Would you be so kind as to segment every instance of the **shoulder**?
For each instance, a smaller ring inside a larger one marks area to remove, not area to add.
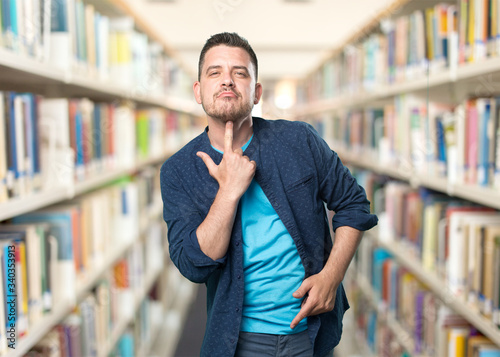
[[[254,118],[254,123],[258,125],[261,132],[264,135],[269,132],[275,137],[286,141],[291,140],[295,141],[296,140],[303,141],[303,139],[308,137],[312,134],[316,133],[315,129],[309,124],[305,122],[299,121],[294,121],[282,119],[268,120],[260,118]]]
[[[258,118],[254,118],[254,123],[259,126],[260,138],[265,138],[272,137],[272,138],[282,142],[288,146],[296,147],[296,146],[300,148],[311,143],[321,140],[319,135],[313,126],[308,123],[301,121],[294,121],[281,119],[269,120]]]
[[[309,124],[305,122],[301,121],[296,121],[281,119],[265,119],[254,117],[254,123],[259,125],[262,128],[268,128],[277,130],[282,131],[297,131],[314,130],[314,128]]]
[[[198,151],[203,150],[203,137],[206,133],[202,133],[192,140],[179,150],[167,159],[163,164],[161,168],[161,176],[162,178],[169,174],[175,173],[180,176],[182,172],[188,172],[187,168],[195,165],[195,161],[197,157],[196,154]]]

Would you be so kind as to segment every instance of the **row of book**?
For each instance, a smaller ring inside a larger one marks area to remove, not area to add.
[[[120,283],[124,287],[134,289],[143,286],[145,274],[160,268],[163,264],[164,225],[158,218],[152,220],[161,210],[154,211],[154,207],[158,207],[158,170],[149,169],[132,179],[125,178],[111,185],[70,201],[27,213],[0,224],[0,253],[4,263],[0,268],[0,275],[3,281],[2,287],[6,294],[0,294],[0,335],[5,336],[8,319],[8,292],[14,289],[18,300],[17,337],[21,337],[28,333],[30,328],[41,323],[44,316],[61,306],[71,305],[75,303],[79,289],[89,283],[92,276],[101,269],[122,249],[130,250],[127,259],[116,265],[116,272],[122,271]],[[9,271],[8,259],[12,256],[14,251],[15,271]],[[16,282],[9,281],[9,272],[16,276]],[[127,261],[134,269],[130,270],[125,267]],[[6,339],[1,337],[2,348]]]
[[[99,282],[93,291],[79,303],[75,310],[38,342],[26,355],[30,357],[61,356],[136,356],[146,343],[151,343],[153,338],[153,331],[159,327],[163,313],[162,303],[158,300],[156,284],[140,303],[137,311],[131,311],[134,305],[122,297],[129,292],[123,288],[122,279],[117,271],[122,271],[116,268],[107,277]],[[127,315],[133,315],[133,323],[127,327],[113,348],[109,347],[113,331]]]
[[[383,166],[404,167],[407,172],[438,177],[446,177],[449,183],[469,184],[496,188],[500,187],[500,97],[470,98],[454,108],[433,103],[426,103],[412,95],[399,95],[394,98],[394,102],[381,108],[358,109],[336,114],[332,117],[324,120],[323,136],[330,141],[334,150],[350,152],[367,157]]]
[[[135,28],[134,20],[130,17],[111,17],[101,14],[95,6],[100,3],[86,3],[82,0],[7,0],[0,3],[0,46],[34,58],[57,67],[64,71],[68,71],[122,86],[131,90],[137,95],[162,95],[174,93],[184,95],[191,93],[191,81],[189,75],[170,57],[166,54],[163,46]]]
[[[420,262],[424,270],[439,277],[449,292],[463,301],[465,306],[478,312],[490,319],[496,325],[500,327],[500,214],[496,210],[461,200],[424,188],[412,188],[409,184],[396,181],[388,181],[384,178],[372,173],[356,174],[360,183],[374,198],[377,213],[380,219],[379,239],[389,242],[399,242],[402,248]]]
[[[71,185],[113,170],[131,168],[142,160],[150,158],[159,158],[173,152],[195,135],[202,131],[203,124],[193,116],[186,114],[159,108],[147,109],[136,109],[131,102],[106,103],[94,102],[86,98],[75,99],[61,98],[46,98],[30,93],[0,92],[0,202],[16,197],[21,197],[33,192],[63,185]]]
[[[340,53],[324,63],[321,68],[309,76],[299,88],[297,102],[304,103],[342,95],[374,90],[388,84],[399,83],[424,76],[429,72],[437,72],[445,67],[454,68],[466,63],[477,62],[489,57],[496,57],[500,55],[500,0],[460,0],[455,4],[439,3],[432,7],[419,9],[410,14],[381,20],[376,30],[372,30],[355,43],[348,44]]]
[[[354,300],[354,308],[358,324],[364,331],[367,336],[370,347],[381,356],[394,356],[417,355],[433,357],[500,356],[500,347],[495,345],[491,340],[481,334],[463,318],[452,311],[441,301],[423,284],[393,259],[390,253],[376,246],[373,241],[365,239],[360,247],[355,263],[357,268],[358,274],[372,285],[372,293],[360,292],[358,297],[361,301]],[[365,304],[366,299],[376,301],[370,305],[376,308],[366,308],[371,304]],[[399,334],[404,346],[402,346],[395,334]]]

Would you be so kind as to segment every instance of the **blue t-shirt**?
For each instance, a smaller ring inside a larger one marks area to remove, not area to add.
[[[245,284],[242,318],[240,331],[273,334],[289,334],[301,332],[307,330],[307,318],[305,318],[292,330],[289,325],[300,310],[302,299],[296,299],[292,295],[300,286],[306,274],[296,247],[295,243],[258,183],[254,178],[249,187],[240,200],[240,208],[242,223],[243,261],[244,280]],[[248,141],[242,148],[243,152],[247,148],[253,138]]]

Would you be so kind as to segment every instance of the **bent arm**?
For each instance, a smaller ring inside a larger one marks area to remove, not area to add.
[[[341,226],[336,229],[333,247],[331,251],[328,259],[323,269],[324,273],[331,278],[335,289],[336,290],[344,278],[348,267],[361,241],[364,232],[348,226]]]
[[[168,228],[168,237],[170,257],[172,261],[184,277],[195,283],[202,283],[206,282],[215,270],[225,263],[225,257],[221,259],[213,259],[205,254],[202,250],[197,235],[197,231],[206,217],[206,214],[193,200],[192,194],[184,188],[182,178],[172,166],[165,163],[161,170],[161,190],[163,202],[163,216]]]
[[[238,200],[232,199],[219,190],[211,207],[208,214],[205,219],[199,226],[196,232],[200,248],[207,256],[215,260],[223,258],[226,254],[229,244],[232,230],[237,210]]]

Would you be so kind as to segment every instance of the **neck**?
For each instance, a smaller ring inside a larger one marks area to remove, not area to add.
[[[253,133],[253,123],[251,115],[243,119],[233,122],[233,150],[240,148],[249,141]],[[220,151],[224,151],[225,123],[222,122],[209,117],[208,118],[208,125],[209,129],[208,134],[211,145]]]

